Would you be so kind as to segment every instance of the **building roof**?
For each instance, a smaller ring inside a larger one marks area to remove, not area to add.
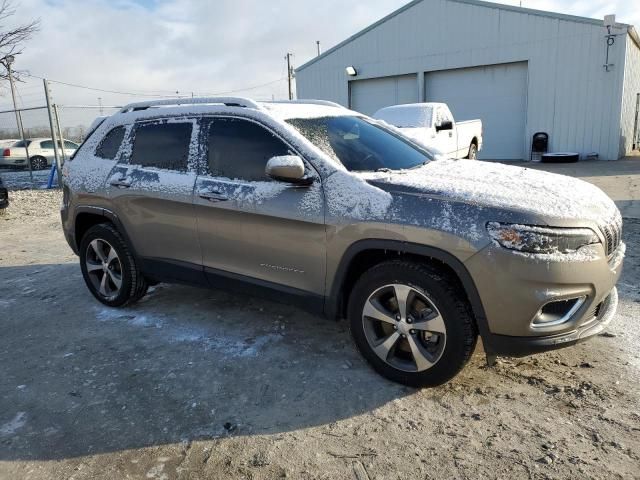
[[[553,12],[526,8],[478,0],[447,0],[454,2],[522,13],[553,18],[561,20],[603,26],[603,20],[564,14]],[[398,15],[418,4],[425,0],[413,0],[400,8],[327,50],[320,55],[313,58],[296,69],[296,71],[300,71],[310,66],[319,60],[331,54],[342,47]],[[627,29],[634,42],[640,47],[640,37],[635,29],[632,25],[617,22],[616,25]]]

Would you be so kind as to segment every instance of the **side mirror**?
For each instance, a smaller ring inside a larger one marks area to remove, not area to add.
[[[305,167],[301,158],[294,155],[288,155],[286,156],[278,156],[270,158],[266,164],[265,171],[266,175],[275,180],[303,185],[310,185],[314,180],[310,177],[305,177]]]
[[[453,129],[453,125],[452,121],[442,121],[440,125],[436,125],[436,132],[442,131],[445,130],[451,130]]]

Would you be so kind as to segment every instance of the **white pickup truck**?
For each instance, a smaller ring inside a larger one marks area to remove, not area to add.
[[[402,133],[416,141],[435,149],[448,158],[463,158],[476,159],[478,151],[482,148],[482,123],[480,119],[460,122],[456,122],[447,105],[443,103],[418,103],[386,107],[379,110],[372,116],[376,119],[382,120],[400,129]]]

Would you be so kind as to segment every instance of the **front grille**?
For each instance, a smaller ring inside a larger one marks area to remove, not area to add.
[[[607,257],[611,257],[621,243],[622,233],[622,219],[620,215],[621,214],[617,214],[613,221],[608,224],[601,226],[602,233],[605,237],[605,248]]]

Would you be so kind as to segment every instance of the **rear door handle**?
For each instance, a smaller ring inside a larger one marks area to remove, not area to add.
[[[228,197],[222,193],[218,191],[207,189],[199,190],[198,194],[200,198],[213,202],[222,201],[227,201]]]

